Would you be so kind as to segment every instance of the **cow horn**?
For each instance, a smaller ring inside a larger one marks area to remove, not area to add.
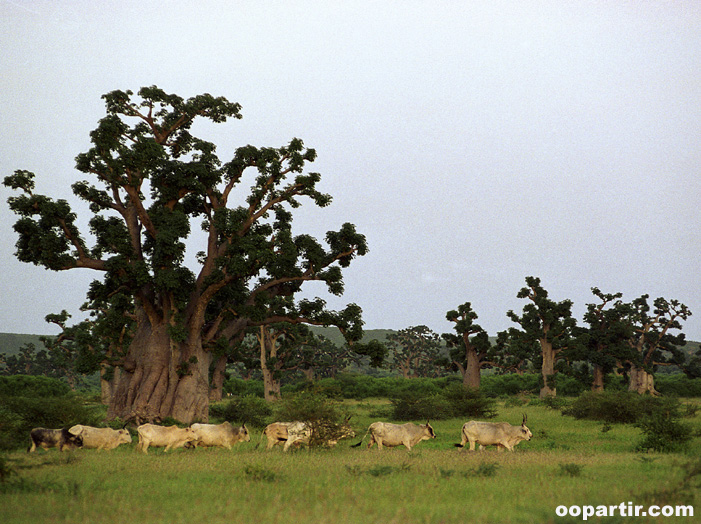
[[[523,416],[523,420],[522,425],[525,426],[527,420],[527,416],[524,412]]]

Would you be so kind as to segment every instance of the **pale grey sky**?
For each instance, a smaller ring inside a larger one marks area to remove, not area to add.
[[[198,129],[226,160],[239,145],[280,146],[296,136],[319,153],[311,170],[322,173],[321,189],[335,197],[328,209],[302,208],[296,230],[322,236],[349,220],[367,235],[371,252],[345,271],[346,294],[328,301],[336,309],[352,301],[362,306],[367,328],[403,328],[423,323],[439,333],[451,330],[444,313],[469,300],[490,335],[512,326],[505,311],[522,309],[524,302],[515,297],[528,275],[538,276],[554,300],[572,299],[579,322],[595,286],[631,301],[644,293],[682,301],[695,313],[684,325],[688,338],[701,341],[701,173],[701,2],[691,1],[298,1],[46,1],[0,0],[0,175],[27,168],[37,174],[37,191],[72,200],[75,156],[89,148],[89,133],[105,114],[101,94],[154,84],[183,98],[206,92],[242,103],[243,120]],[[86,269],[56,274],[14,259],[14,220],[5,203],[11,192],[2,187],[0,213],[0,332],[55,333],[43,317],[64,308],[76,315],[93,274]],[[88,210],[75,204],[84,224]],[[322,287],[310,291],[325,297]]]

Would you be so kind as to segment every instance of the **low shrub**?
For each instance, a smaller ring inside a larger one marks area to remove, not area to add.
[[[580,477],[584,466],[580,464],[572,463],[559,463],[559,476]]]
[[[477,389],[465,388],[460,383],[450,385],[443,391],[442,395],[449,403],[452,417],[494,418],[497,414],[494,400],[488,398]]]
[[[400,421],[421,420],[442,420],[452,417],[452,409],[447,399],[441,395],[424,396],[413,392],[405,392],[402,394],[390,399],[392,406],[392,412],[391,419]]]
[[[66,428],[76,424],[99,426],[102,419],[102,412],[98,409],[86,406],[71,396],[55,398],[0,397],[0,450],[11,450],[29,446],[29,434],[34,427],[44,427],[53,429]]]
[[[569,405],[562,409],[563,414],[579,419],[595,420],[610,423],[636,423],[644,417],[652,416],[658,413],[669,413],[675,418],[681,417],[681,404],[678,399],[671,397],[654,397],[647,395],[640,395],[634,392],[624,391],[605,391],[603,392],[586,392]]]
[[[224,382],[222,392],[230,396],[237,396],[241,397],[250,395],[262,398],[264,397],[264,386],[262,380],[245,380],[237,378],[230,378]]]
[[[61,397],[70,393],[70,388],[66,382],[60,379],[41,376],[19,375],[14,375],[10,376],[0,376],[0,397],[6,396],[21,397]]]
[[[392,406],[392,418],[399,421],[416,420],[441,420],[456,417],[489,418],[496,416],[495,402],[483,395],[479,389],[464,389],[461,383],[452,383],[439,393],[426,396],[417,391],[405,391],[390,399]]]
[[[675,374],[671,375],[657,375],[655,378],[655,387],[662,395],[673,395],[681,397],[701,397],[701,378],[690,379],[686,375],[680,374]]]
[[[210,405],[210,416],[237,424],[245,423],[255,427],[263,427],[270,422],[270,418],[273,412],[270,404],[263,399],[257,396],[251,394],[230,399]]]
[[[646,452],[650,451],[663,452],[673,452],[682,451],[693,436],[693,432],[691,426],[683,423],[678,420],[678,414],[668,411],[659,410],[651,414],[643,416],[635,425],[641,429],[643,433],[643,439],[636,445],[636,451]]]
[[[539,375],[535,374],[510,374],[498,375],[495,374],[482,376],[480,389],[487,397],[507,397],[517,395],[523,392],[538,394],[540,389],[539,382]]]

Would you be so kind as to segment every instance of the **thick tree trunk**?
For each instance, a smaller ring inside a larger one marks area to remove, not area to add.
[[[123,373],[108,410],[108,418],[120,417],[124,420],[133,420],[138,424],[148,421],[159,421],[170,417],[187,424],[197,421],[208,422],[208,378],[210,355],[203,351],[199,339],[195,343],[175,342],[171,340],[165,323],[153,326],[143,317],[138,324],[137,330],[124,363]]]
[[[108,406],[110,405],[121,375],[121,368],[116,367],[112,369],[111,377],[107,379],[108,366],[102,363],[100,371],[101,399],[101,403]]]
[[[267,402],[273,402],[281,399],[281,388],[279,379],[275,379],[274,370],[269,367],[268,362],[269,357],[274,359],[277,355],[277,347],[275,341],[265,329],[262,325],[260,329],[260,334],[258,338],[260,346],[260,360],[264,386],[264,397]]]
[[[640,394],[649,393],[655,396],[659,394],[655,389],[654,384],[654,376],[646,371],[645,369],[632,365],[630,371],[630,376],[629,391],[634,391]]]
[[[262,368],[264,388],[264,397],[267,402],[273,402],[279,400],[281,397],[281,390],[280,381],[274,378],[272,371],[266,367]]]
[[[466,388],[471,388],[478,389],[480,386],[480,363],[478,353],[473,349],[468,349],[466,354],[467,362],[463,379],[463,386]]]
[[[604,392],[604,371],[602,367],[595,364],[593,368],[593,377],[591,389],[594,392]]]
[[[221,356],[217,358],[212,375],[211,384],[209,391],[209,402],[216,402],[221,401],[223,394],[223,385],[225,378],[226,366],[227,360],[226,356]]]
[[[552,344],[545,339],[541,341],[543,363],[542,364],[542,370],[543,386],[540,391],[540,398],[551,397],[556,397],[556,387],[549,385],[555,374],[555,370],[556,356],[557,352],[553,349]]]

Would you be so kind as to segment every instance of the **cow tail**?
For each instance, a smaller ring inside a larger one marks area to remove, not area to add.
[[[360,446],[369,432],[370,431],[369,427],[365,434],[360,441],[356,444],[351,445],[350,447],[356,448]]]
[[[263,440],[263,439],[266,435],[267,426],[262,432],[259,441],[256,445],[254,449],[258,449]]]

